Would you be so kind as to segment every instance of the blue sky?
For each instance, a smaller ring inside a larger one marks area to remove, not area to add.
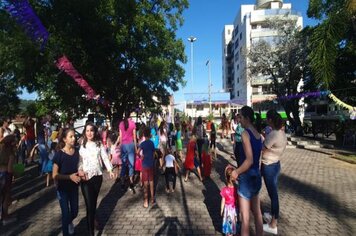
[[[183,16],[185,20],[183,25],[177,32],[177,37],[182,38],[185,45],[185,51],[188,61],[183,66],[185,70],[185,79],[188,83],[185,87],[174,93],[175,103],[181,103],[185,100],[200,99],[208,99],[208,67],[205,65],[207,60],[210,60],[211,68],[212,92],[218,92],[222,90],[222,33],[224,25],[228,24],[232,24],[239,9],[241,4],[255,4],[256,0],[190,0],[190,7],[184,12]],[[309,0],[285,0],[284,3],[292,3],[292,8],[302,13],[304,26],[309,25],[315,25],[317,21],[307,18],[306,13]],[[195,36],[197,40],[194,44],[193,58],[194,70],[194,87],[192,86],[191,79],[190,42],[186,39],[190,36]],[[37,94],[29,94],[25,91],[20,97],[23,99],[35,99]],[[229,95],[225,94],[214,93],[213,99],[227,99]],[[204,94],[186,95],[183,93],[206,93]]]
[[[183,13],[185,21],[183,27],[178,30],[177,37],[182,38],[185,44],[185,51],[188,61],[184,66],[185,72],[185,79],[187,83],[186,87],[174,93],[175,103],[178,104],[185,100],[200,99],[207,99],[209,94],[197,94],[203,92],[207,93],[208,89],[208,67],[205,65],[207,60],[210,59],[211,65],[211,69],[212,91],[217,92],[222,90],[222,33],[224,25],[232,24],[239,9],[241,4],[255,4],[256,0],[191,0],[189,9]],[[292,3],[292,9],[301,12],[303,16],[303,22],[304,26],[309,25],[314,25],[317,23],[315,20],[307,18],[306,13],[309,1],[307,0],[285,0],[284,3]],[[191,78],[190,43],[187,39],[191,35],[197,38],[193,46],[193,69],[194,87],[192,88]],[[214,94],[213,99],[229,98],[228,94]],[[183,93],[198,93],[193,95]]]

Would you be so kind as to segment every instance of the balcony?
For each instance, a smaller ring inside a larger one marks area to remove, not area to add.
[[[261,10],[253,11],[250,16],[251,18],[251,23],[265,22],[268,19],[277,16],[289,15],[289,17],[293,17],[296,18],[301,16],[301,13],[293,10],[287,9],[269,9],[267,10]]]
[[[251,80],[251,84],[252,86],[259,85],[266,85],[271,84],[272,80],[266,77],[261,77],[257,78],[252,78]]]

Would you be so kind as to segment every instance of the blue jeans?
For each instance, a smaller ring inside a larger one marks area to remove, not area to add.
[[[41,167],[41,173],[39,174],[43,174],[45,173],[45,169],[48,161],[48,153],[46,147],[46,145],[44,144],[39,144],[38,147],[40,159]]]
[[[278,187],[278,179],[281,167],[279,161],[276,163],[270,164],[268,165],[262,164],[261,169],[264,180],[268,193],[269,196],[271,200],[271,215],[276,219],[280,218],[279,217],[279,208]]]
[[[238,183],[239,187],[238,188],[238,195],[247,200],[251,200],[251,198],[258,195],[262,185],[261,175],[259,170],[257,169],[249,169],[249,170],[240,175],[239,174]]]
[[[78,197],[78,188],[74,188],[73,190],[69,191],[67,191],[57,190],[57,197],[59,201],[61,209],[62,215],[62,231],[64,236],[65,236],[69,235],[68,230],[68,225],[77,217],[78,213],[79,198]]]
[[[121,147],[121,151],[122,167],[120,175],[121,177],[125,176],[128,167],[129,169],[129,175],[130,177],[134,175],[134,170],[135,152],[135,147],[133,142],[129,144],[122,144]]]

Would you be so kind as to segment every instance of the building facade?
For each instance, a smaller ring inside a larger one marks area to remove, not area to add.
[[[240,104],[245,104],[250,106],[261,101],[273,99],[275,96],[272,91],[271,86],[271,81],[268,77],[260,76],[253,77],[249,75],[248,66],[249,61],[247,57],[247,53],[252,45],[260,40],[264,40],[270,42],[279,35],[277,31],[268,28],[267,21],[283,17],[286,17],[297,20],[297,26],[303,27],[303,20],[301,14],[292,10],[292,5],[289,3],[285,3],[281,0],[257,0],[255,5],[242,5],[234,21],[234,25],[225,25],[223,32],[222,47],[223,63],[222,61],[223,81],[223,89],[230,93],[230,99]]]

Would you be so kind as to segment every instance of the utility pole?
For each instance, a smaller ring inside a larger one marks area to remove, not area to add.
[[[189,43],[190,41],[191,49],[191,80],[192,84],[191,87],[191,91],[193,94],[194,81],[193,74],[194,76],[193,69],[194,69],[193,66],[193,44],[197,39],[196,37],[190,36],[188,39]],[[194,106],[192,103],[192,109],[193,107],[192,111],[194,109],[193,106]],[[194,113],[193,116],[194,118]]]
[[[211,72],[210,61],[209,59],[206,63],[206,66],[208,66],[208,80],[209,82],[208,89],[209,97],[208,95],[209,105],[209,113],[210,115],[212,111],[211,102]]]

